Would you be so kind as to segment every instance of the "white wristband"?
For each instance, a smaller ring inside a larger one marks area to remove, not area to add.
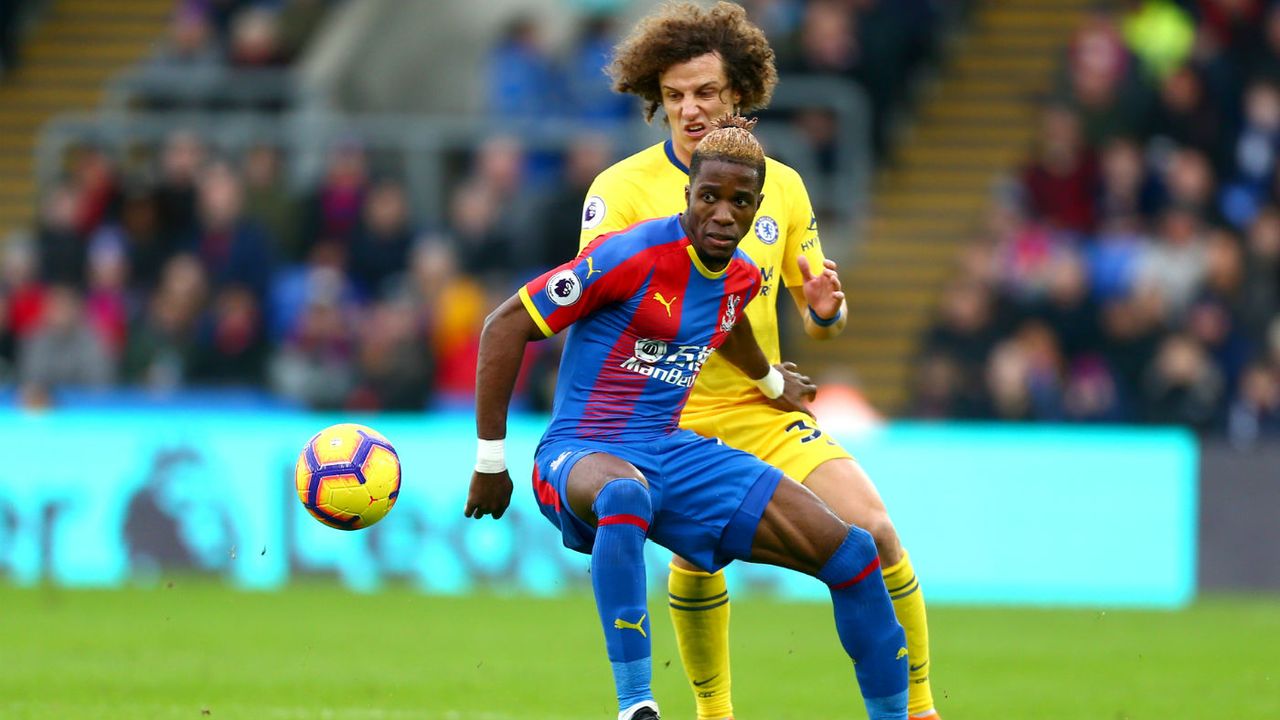
[[[775,367],[771,366],[768,373],[764,377],[754,381],[761,392],[769,399],[775,399],[782,395],[785,385],[784,377],[780,371]]]
[[[505,461],[505,439],[494,440],[478,439],[476,464],[475,471],[480,473],[491,474],[499,473],[507,469]]]

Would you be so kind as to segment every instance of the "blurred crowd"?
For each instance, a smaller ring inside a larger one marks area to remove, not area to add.
[[[178,0],[165,36],[147,63],[152,66],[195,69],[225,67],[248,69],[287,66],[297,58],[327,12],[339,0]]]
[[[753,21],[763,29],[775,51],[779,73],[853,81],[862,87],[870,101],[873,143],[878,154],[888,152],[893,118],[909,109],[914,78],[937,62],[942,36],[948,25],[961,20],[970,0],[739,0]],[[519,16],[510,22],[486,61],[486,94],[488,108],[505,116],[537,120],[553,117],[549,109],[568,108],[567,115],[597,122],[619,122],[635,118],[635,105],[626,98],[613,94],[601,79],[620,30],[613,14],[586,16],[570,49],[559,54],[549,50],[536,16]],[[831,114],[820,111],[787,113],[808,141],[820,150],[833,144],[836,132]]]
[[[884,158],[892,148],[892,131],[898,117],[910,112],[917,75],[931,70],[938,62],[944,31],[963,18],[973,0],[755,0],[742,3],[764,29],[777,54],[779,73],[848,79],[860,84],[870,103],[872,145],[877,157]],[[833,118],[819,111],[796,113],[793,119],[810,143],[820,148],[830,146],[836,131]]]
[[[937,318],[924,340],[910,413],[925,417],[1178,424],[1204,431],[1225,431],[1243,442],[1280,431],[1280,180],[1276,172],[1280,148],[1280,3],[1257,0],[1134,0],[1091,12],[1072,37],[1052,96],[1045,105],[1037,141],[1021,171],[998,189],[982,233],[964,252],[959,273],[945,290]]]
[[[388,410],[468,405],[473,395],[478,336],[485,314],[525,279],[576,254],[583,198],[592,179],[612,161],[641,148],[615,148],[600,137],[584,136],[554,157],[526,151],[512,121],[513,135],[491,138],[458,159],[442,217],[417,217],[402,172],[405,158],[387,157],[353,136],[334,143],[320,176],[299,186],[288,171],[290,147],[219,148],[193,130],[175,130],[157,147],[106,147],[86,143],[67,158],[65,177],[42,194],[37,228],[6,243],[0,268],[0,384],[19,388],[19,401],[32,405],[57,402],[60,388],[127,387],[162,392],[198,387],[251,387],[305,407]],[[845,76],[865,84],[879,105],[902,108],[906,73],[930,58],[938,23],[927,0],[757,0],[745,4],[772,37],[784,71]],[[553,110],[603,126],[639,116],[637,103],[612,93],[603,70],[621,30],[612,16],[586,17],[566,50],[552,52],[535,15],[507,22],[484,59],[485,112],[501,118],[547,118]],[[194,0],[178,2],[166,37],[147,63],[153,67],[288,67],[333,3],[322,0]],[[529,355],[517,400],[530,408],[547,407],[558,350],[542,342]],[[829,131],[820,118],[798,118],[817,143]]]
[[[262,144],[237,157],[216,154],[194,133],[178,130],[165,142],[149,181],[122,175],[108,153],[92,146],[77,151],[68,179],[45,194],[33,242],[10,241],[4,257],[0,357],[15,380],[39,399],[43,388],[124,384],[163,391],[194,385],[266,386],[286,399],[314,408],[419,409],[431,402],[470,401],[476,344],[483,317],[520,278],[549,263],[537,250],[541,239],[528,222],[547,203],[572,199],[564,245],[575,247],[581,190],[524,204],[518,191],[524,159],[518,140],[498,137],[479,149],[444,221],[428,226],[415,222],[404,183],[393,174],[378,174],[357,138],[333,147],[323,177],[303,194],[293,191],[283,176],[281,150]],[[609,159],[607,146],[584,142],[573,151],[579,183],[587,183]]]

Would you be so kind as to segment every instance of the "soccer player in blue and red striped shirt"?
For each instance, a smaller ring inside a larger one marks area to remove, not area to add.
[[[810,491],[752,455],[679,428],[679,416],[700,368],[715,349],[756,382],[767,396],[798,408],[813,387],[790,368],[770,367],[742,311],[763,286],[760,270],[737,246],[750,228],[762,198],[766,160],[746,121],[735,117],[705,136],[692,157],[684,214],[646,221],[596,239],[573,260],[528,283],[489,317],[482,335],[477,372],[477,426],[480,448],[466,507],[467,517],[501,516],[509,505],[512,486],[502,453],[508,405],[526,343],[569,328],[551,420],[536,452],[533,485],[542,513],[560,530],[565,546],[591,555],[591,577],[616,687],[620,720],[645,720],[659,717],[650,687],[651,657],[642,544],[649,538],[712,572],[738,558],[782,566],[815,576],[830,586],[839,637],[852,660],[870,720],[907,720],[907,648],[882,578],[875,543],[868,532],[845,524]]]

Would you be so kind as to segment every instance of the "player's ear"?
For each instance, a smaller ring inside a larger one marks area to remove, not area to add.
[[[763,204],[765,196],[762,192],[757,195],[756,207],[757,211]]]
[[[690,185],[685,185],[684,190],[684,198],[686,207],[688,206],[690,199]]]

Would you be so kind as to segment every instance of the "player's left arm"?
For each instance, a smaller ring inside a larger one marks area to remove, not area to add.
[[[744,314],[737,321],[718,351],[732,364],[755,382],[761,391],[774,406],[784,410],[810,413],[806,403],[816,397],[816,387],[808,377],[798,372],[794,363],[788,362],[770,366],[766,356],[756,340],[748,319]]]
[[[841,333],[847,323],[847,307],[843,290],[837,271],[837,265],[833,260],[824,259],[819,273],[814,273],[805,254],[797,257],[797,265],[803,279],[802,286],[787,288],[803,318],[806,334],[815,339],[821,340],[833,337]]]
[[[787,287],[802,317],[806,334],[815,339],[826,339],[839,335],[847,322],[847,307],[835,262],[824,257],[818,232],[816,216],[803,181],[795,171],[787,168],[781,184],[785,195],[782,199],[787,219],[787,234],[782,265],[782,280]]]

